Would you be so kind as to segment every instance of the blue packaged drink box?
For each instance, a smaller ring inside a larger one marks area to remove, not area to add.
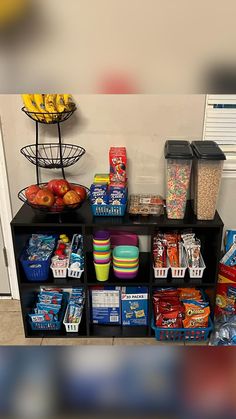
[[[120,287],[105,287],[98,289],[91,289],[91,298],[92,304],[91,303],[92,324],[121,324],[121,310],[120,291]]]
[[[121,292],[121,301],[122,323],[123,326],[144,326],[148,325],[148,287],[122,287]]]

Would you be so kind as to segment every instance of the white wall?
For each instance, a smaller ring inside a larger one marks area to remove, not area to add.
[[[83,159],[71,169],[67,169],[68,178],[88,186],[92,183],[94,173],[108,171],[108,153],[110,145],[123,145],[127,147],[129,163],[128,170],[130,192],[153,192],[164,193],[164,167],[163,148],[165,140],[181,138],[192,140],[201,138],[203,121],[205,95],[154,95],[112,96],[90,95],[74,96],[79,108],[77,115],[72,117],[69,121],[64,123],[62,127],[64,142],[79,144],[85,148],[87,152]],[[17,191],[35,182],[35,167],[28,162],[19,152],[21,147],[35,142],[35,125],[21,110],[22,102],[19,95],[0,95],[0,111],[2,120],[4,141],[11,193],[12,204],[14,213],[18,210],[21,204],[17,197]],[[56,140],[56,127],[40,126],[41,138],[43,142]],[[48,180],[58,174],[43,170],[43,180]]]

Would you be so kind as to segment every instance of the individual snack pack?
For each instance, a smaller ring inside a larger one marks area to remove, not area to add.
[[[157,233],[153,240],[153,247],[154,267],[159,268],[168,267],[167,261],[168,259],[169,264],[172,268],[185,267],[184,249],[181,242],[180,235],[175,232],[167,233]]]
[[[224,256],[221,261],[221,263],[227,266],[232,267],[236,265],[236,243],[233,243],[229,250]]]
[[[127,198],[127,188],[125,184],[123,185],[118,185],[110,184],[108,188],[108,203],[114,205],[126,204]]]
[[[236,243],[236,230],[226,230],[225,241],[225,251],[228,252],[233,244]]]
[[[38,294],[36,306],[34,309],[34,313],[29,314],[29,318],[33,323],[44,322],[44,321],[49,322],[54,322],[58,321],[58,315],[61,309],[62,304],[63,294],[57,290],[41,290],[39,294]]]
[[[153,251],[154,267],[157,268],[163,268],[167,267],[167,252],[166,243],[164,240],[164,235],[160,233],[159,233],[154,237],[153,242]]]
[[[29,243],[27,248],[26,251],[26,259],[30,261],[36,261],[38,260],[43,261],[48,260],[52,253],[55,247],[56,238],[52,235],[32,234],[31,238],[29,239]]]
[[[184,328],[192,328],[207,327],[210,313],[210,308],[208,303],[206,302],[200,302],[193,300],[184,300],[183,302],[185,310],[185,317],[183,321],[183,324]]]
[[[124,147],[111,147],[109,152],[110,172],[110,181],[113,182],[121,182],[125,183],[126,181],[126,175],[127,159],[126,148]]]
[[[83,243],[83,236],[80,234],[76,234],[73,236],[73,240],[72,242],[70,258],[69,265],[71,269],[79,270],[83,270],[84,268],[84,262]]]
[[[163,214],[164,212],[164,202],[163,198],[159,195],[145,194],[134,194],[130,196],[129,209],[129,213],[132,215],[152,215],[159,216]]]
[[[204,299],[201,291],[194,288],[187,289],[181,288],[177,289],[171,288],[160,288],[153,291],[153,299],[154,320],[157,327],[164,328],[200,328],[208,326],[210,311],[209,303],[202,300]]]
[[[188,266],[191,268],[198,268],[201,266],[200,265],[201,243],[199,239],[196,238],[194,233],[186,233],[181,235],[182,241],[187,254],[188,262]]]
[[[81,288],[77,288],[79,289],[73,289],[68,303],[67,313],[65,321],[67,323],[80,323],[85,300],[85,294],[83,289]]]
[[[52,263],[51,267],[54,268],[65,268],[68,266],[68,262],[70,253],[71,244],[69,238],[64,234],[60,236],[60,239],[57,244],[57,247],[52,258]]]
[[[210,341],[210,345],[215,346],[235,346],[236,344],[236,316],[234,315],[224,315],[215,320],[214,329],[213,333],[212,333]]]

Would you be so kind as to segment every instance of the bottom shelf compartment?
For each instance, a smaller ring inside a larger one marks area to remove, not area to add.
[[[106,337],[104,338],[111,337],[128,338],[149,337],[151,336],[151,332],[148,326],[132,326],[110,325],[99,325],[91,324],[90,327],[90,337],[100,337],[98,338]]]

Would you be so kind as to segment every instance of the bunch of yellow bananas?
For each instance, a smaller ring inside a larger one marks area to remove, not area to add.
[[[72,95],[68,94],[22,94],[22,97],[25,107],[29,112],[36,113],[35,119],[39,119],[40,121],[49,123],[55,120],[56,122],[58,119],[58,114],[64,112],[73,110],[75,107],[75,103],[73,102]]]
[[[2,28],[16,21],[23,16],[30,4],[29,0],[0,0],[0,28]]]

